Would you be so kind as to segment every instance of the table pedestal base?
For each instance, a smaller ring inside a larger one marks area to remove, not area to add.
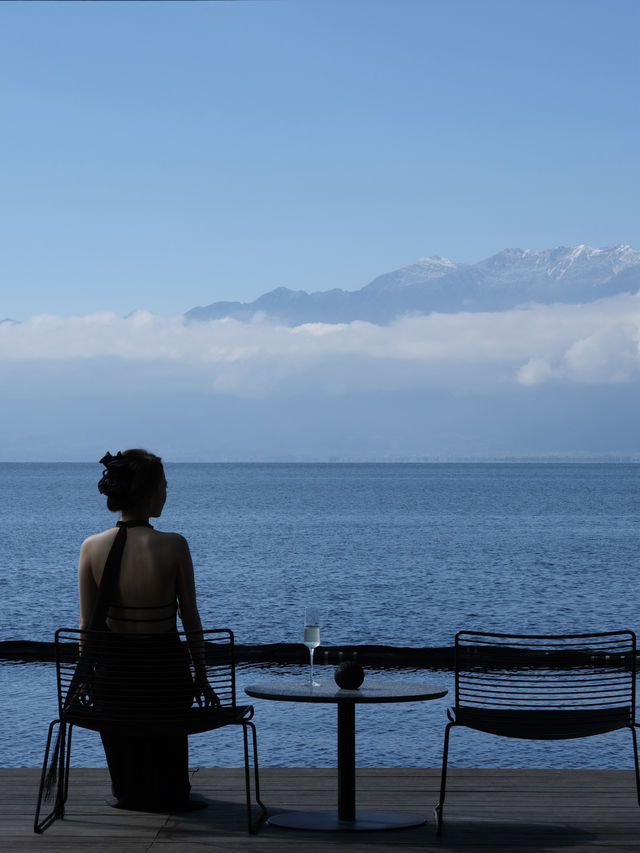
[[[387,811],[357,811],[355,820],[344,820],[340,819],[336,810],[326,811],[302,811],[282,813],[269,817],[267,823],[273,825],[294,829],[337,831],[369,831],[399,829],[422,825],[426,822],[425,818],[418,815]]]

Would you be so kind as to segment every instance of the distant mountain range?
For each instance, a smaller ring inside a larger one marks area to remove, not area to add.
[[[338,289],[309,293],[282,287],[266,293],[251,303],[219,302],[189,310],[185,316],[194,322],[228,317],[250,322],[258,313],[288,325],[316,322],[335,323],[361,320],[383,325],[403,315],[467,311],[500,311],[531,303],[583,303],[625,292],[640,291],[640,252],[626,245],[598,248],[581,245],[574,248],[561,247],[540,251],[508,249],[475,264],[459,264],[438,256],[422,259],[416,263],[381,275],[359,290],[349,291]]]

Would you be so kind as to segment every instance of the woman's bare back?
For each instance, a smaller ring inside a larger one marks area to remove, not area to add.
[[[176,601],[179,601],[185,629],[189,630],[189,613],[195,606],[195,592],[191,559],[186,541],[179,534],[159,532],[149,527],[141,526],[128,529],[114,600],[108,612],[107,625],[112,631],[133,633],[140,632],[163,632],[175,628]],[[90,537],[83,543],[79,561],[80,627],[87,627],[106,560],[117,532],[113,528]]]

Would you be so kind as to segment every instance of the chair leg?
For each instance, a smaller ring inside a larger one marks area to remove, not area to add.
[[[248,723],[252,731],[252,741],[254,764],[254,787],[255,799],[263,813],[266,814],[267,809],[260,797],[259,767],[258,760],[257,734],[255,725],[252,723]]]
[[[51,722],[48,732],[35,816],[34,821],[34,832],[40,834],[57,819],[64,817],[64,805],[66,798],[66,788],[68,784],[68,760],[70,741],[67,746],[66,735],[66,724],[57,719]],[[54,804],[52,810],[40,821],[40,815],[43,799],[45,803],[51,797],[53,785],[55,787]],[[48,769],[48,763],[54,731],[57,725],[58,731],[53,749],[52,764]]]
[[[71,742],[73,725],[69,724],[67,729],[66,742],[66,756],[64,774],[64,784],[62,792],[62,803],[65,804],[67,800],[68,794],[70,764]]]
[[[451,722],[446,725],[445,731],[443,753],[441,778],[440,795],[439,802],[434,811],[434,815],[437,835],[441,835],[443,822],[443,809],[446,792],[446,781],[450,730],[456,724]]]
[[[256,729],[254,723],[245,720],[242,724],[244,745],[245,779],[246,803],[247,812],[248,832],[254,835],[260,822],[260,821],[266,814],[267,810],[260,798],[259,772]],[[255,798],[261,810],[261,814],[255,824],[252,821],[252,811],[249,755],[248,728],[251,728],[252,734],[252,741],[254,772]]]
[[[635,730],[638,724],[633,724],[630,726],[632,735],[634,754],[634,760],[636,780],[636,787],[638,803],[640,806],[640,766],[638,754],[638,745],[636,732]]]

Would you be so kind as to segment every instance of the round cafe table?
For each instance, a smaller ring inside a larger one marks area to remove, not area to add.
[[[447,688],[422,682],[394,681],[371,679],[355,690],[340,689],[332,680],[313,687],[302,679],[298,681],[282,680],[252,684],[245,687],[245,692],[252,697],[270,700],[315,703],[335,703],[337,707],[338,809],[329,811],[300,811],[277,814],[269,818],[269,824],[296,829],[335,830],[376,830],[402,828],[419,825],[425,822],[425,818],[419,815],[384,811],[356,811],[355,746],[355,704],[428,701],[447,695]]]

